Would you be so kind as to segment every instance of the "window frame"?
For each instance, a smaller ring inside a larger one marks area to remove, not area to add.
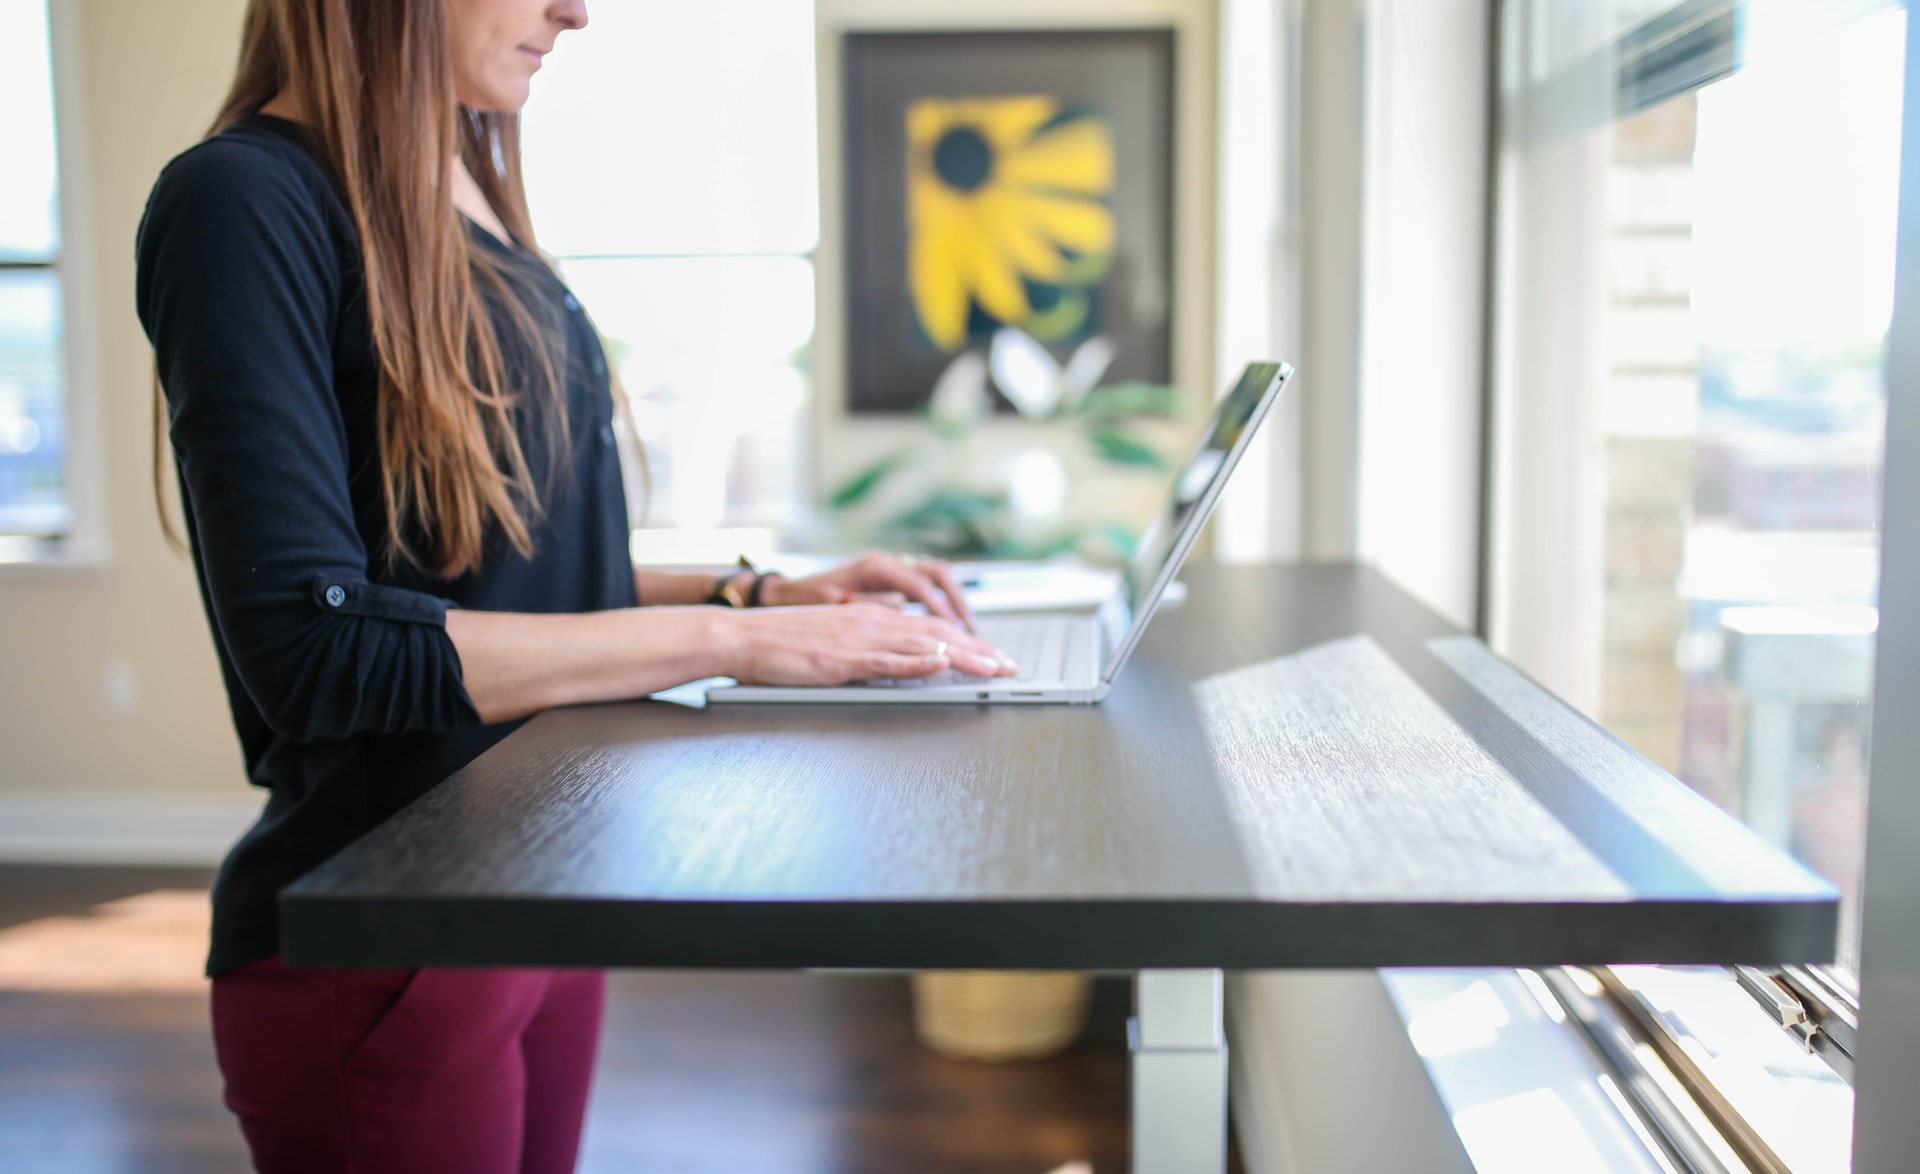
[[[1920,969],[1914,965],[1913,942],[1920,938],[1920,871],[1913,848],[1920,843],[1920,794],[1909,774],[1920,745],[1911,715],[1920,704],[1920,641],[1916,641],[1915,609],[1910,604],[1882,610],[1876,653],[1867,846],[1864,862],[1860,981],[1863,1026],[1872,1026],[1874,1045],[1863,1050],[1856,1090],[1852,1166],[1861,1173],[1906,1168],[1920,1139],[1920,1125],[1912,1111],[1912,1092],[1920,1067]],[[1920,453],[1920,281],[1920,79],[1920,25],[1910,7],[1906,33],[1900,173],[1900,210],[1895,249],[1895,286],[1886,370],[1888,475],[1883,482],[1881,599],[1907,602],[1920,596],[1920,510],[1916,510],[1913,456]]]
[[[1501,85],[1512,30],[1506,0],[1491,0],[1493,13],[1489,61],[1485,331],[1482,381],[1481,530],[1477,628],[1484,639],[1494,621],[1497,594],[1510,579],[1498,538],[1503,526],[1503,447],[1515,442],[1503,413],[1502,394],[1512,377],[1499,359],[1512,328],[1503,311],[1499,285],[1511,282],[1510,234],[1501,227],[1511,215],[1501,168],[1509,103]],[[1728,77],[1743,67],[1737,29],[1748,0],[1678,0],[1615,36],[1609,49],[1589,54],[1529,87],[1535,95],[1566,87],[1569,74],[1605,67],[1614,71],[1605,84],[1615,100],[1609,119],[1622,118]],[[1786,1171],[1705,1074],[1687,1060],[1686,1050],[1607,966],[1585,967],[1605,990],[1602,998],[1585,998],[1558,972],[1538,970],[1596,1052],[1630,1090],[1648,1085],[1643,1065],[1599,1036],[1647,1042],[1720,1133],[1755,1171]],[[1860,978],[1828,966],[1729,966],[1725,968],[1782,1029],[1857,1090],[1853,1047],[1860,1025]],[[1690,1171],[1718,1168],[1687,1130],[1662,1124],[1673,1106],[1634,1096],[1634,1112],[1664,1149],[1663,1157]],[[1835,25],[1883,7],[1903,7],[1908,13],[1910,45],[1919,35],[1920,7],[1903,0],[1853,0],[1836,8]],[[1906,453],[1889,427],[1882,468],[1890,468]],[[1909,190],[1917,172],[1902,164],[1902,210],[1917,193]],[[1899,537],[1881,517],[1883,575],[1890,547]],[[1889,666],[1882,659],[1875,684],[1876,713]],[[1883,768],[1870,771],[1868,799],[1889,773]],[[1890,371],[1884,389],[1890,404],[1900,392]],[[1911,96],[1920,80],[1908,75],[1904,83]]]
[[[65,475],[70,524],[65,534],[54,539],[0,534],[0,581],[48,576],[92,578],[111,568],[113,557],[108,521],[100,338],[87,127],[82,66],[83,53],[81,19],[76,0],[46,0],[55,128],[60,241],[51,261],[6,261],[7,271],[34,270],[53,273],[58,279],[62,319],[62,398],[66,430]]]

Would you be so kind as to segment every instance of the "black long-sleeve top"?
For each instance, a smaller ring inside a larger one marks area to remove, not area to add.
[[[174,158],[154,186],[138,235],[137,302],[164,387],[190,545],[249,779],[270,792],[261,818],[228,854],[215,885],[210,975],[278,953],[277,892],[505,737],[515,725],[480,723],[443,622],[447,607],[526,612],[582,612],[635,605],[625,504],[612,429],[608,379],[598,339],[574,297],[540,258],[469,223],[470,237],[537,285],[536,313],[564,344],[569,436],[566,467],[549,470],[531,412],[521,415],[522,442],[547,493],[530,559],[496,538],[479,572],[444,581],[388,564],[376,438],[377,367],[354,223],[324,160],[299,124],[258,114]],[[523,339],[501,328],[509,368],[532,361]]]

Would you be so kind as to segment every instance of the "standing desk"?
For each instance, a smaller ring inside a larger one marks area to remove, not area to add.
[[[283,953],[291,965],[1124,970],[1138,972],[1132,1037],[1134,1168],[1142,1174],[1223,1169],[1227,1112],[1222,969],[1830,961],[1838,899],[1833,889],[1368,568],[1349,565],[1191,567],[1186,601],[1162,612],[1101,706],[687,706],[651,700],[546,712],[282,894]]]

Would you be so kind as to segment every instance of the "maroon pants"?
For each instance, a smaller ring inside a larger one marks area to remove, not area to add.
[[[250,964],[215,979],[211,987],[214,1039],[228,1107],[237,1115],[258,1171],[375,1174],[442,1170],[489,1174],[562,1174],[575,1168],[604,1001],[604,973],[595,971],[421,969],[397,970],[289,969],[276,958]]]

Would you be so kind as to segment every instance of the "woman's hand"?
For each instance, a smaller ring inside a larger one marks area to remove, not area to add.
[[[910,615],[876,602],[856,602],[843,607],[769,608],[722,613],[731,624],[723,655],[724,673],[744,683],[787,686],[828,686],[875,679],[919,678],[952,669],[980,678],[1010,675],[1016,666],[1002,654],[952,621],[935,616]]]
[[[847,603],[863,599],[896,604],[912,601],[924,605],[929,613],[972,630],[973,620],[960,585],[946,561],[874,551],[827,572],[795,580],[771,578],[762,587],[762,602],[771,607]]]

